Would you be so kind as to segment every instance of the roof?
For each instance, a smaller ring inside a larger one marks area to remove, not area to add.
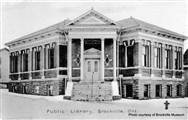
[[[140,28],[146,28],[150,30],[157,31],[160,33],[169,34],[167,35],[179,37],[185,39],[187,39],[188,37],[185,36],[171,31],[157,26],[155,25],[150,24],[145,22],[131,17],[131,18],[124,19],[119,21],[115,22],[107,17],[98,12],[93,9],[91,9],[80,16],[72,20],[67,19],[54,25],[50,26],[45,28],[32,33],[19,38],[9,42],[4,45],[6,45],[13,44],[11,43],[22,41],[22,40],[30,38],[41,34],[55,30],[57,30],[61,29],[61,30],[67,26],[67,25],[71,25],[76,23],[81,20],[85,19],[87,15],[93,14],[97,16],[99,18],[107,23],[110,23],[110,25],[113,25],[124,28],[136,27]]]
[[[2,48],[1,50],[0,48],[0,52],[6,50],[4,51],[9,51],[9,49],[7,48]]]
[[[151,24],[135,18],[131,17],[129,18],[118,21],[117,20],[117,24],[121,26],[123,28],[129,28],[133,27],[144,28],[149,29],[155,31],[159,31],[157,32],[167,34],[173,36],[177,36],[181,38],[187,39],[188,37],[178,33],[171,31],[155,25]]]
[[[65,27],[71,20],[67,19],[65,19],[65,20],[56,24],[50,26],[37,31],[32,33],[19,38],[14,40],[7,43],[5,44],[7,44],[21,40],[35,36],[40,34],[43,33],[54,30],[56,29]]]

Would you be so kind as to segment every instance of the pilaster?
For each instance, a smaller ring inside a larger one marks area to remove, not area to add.
[[[162,78],[165,78],[165,63],[166,65],[165,60],[165,44],[162,44],[162,67],[163,73],[162,74]]]
[[[84,39],[82,37],[80,40],[81,44],[80,42],[81,48],[80,53],[81,51],[80,56],[81,54],[81,58],[80,62],[81,62],[80,68],[81,78],[81,82],[83,80],[83,76],[84,72],[83,74],[83,69],[84,65],[83,67],[84,63],[84,57],[83,59],[84,55]]]
[[[101,71],[102,81],[104,81],[104,69],[105,71],[104,64],[104,43],[105,39],[103,37],[101,40]]]
[[[29,77],[30,81],[32,78],[32,74],[31,76],[32,72],[31,74],[32,68],[32,49],[30,47],[28,55],[28,70],[30,74]]]
[[[72,39],[69,39],[68,44],[68,75],[69,81],[72,81]]]
[[[150,53],[151,59],[150,58],[151,62],[151,77],[154,77],[153,71],[154,65],[154,58],[155,60],[154,56],[155,52],[154,54],[154,42],[151,41],[151,48],[150,49],[151,53],[150,51],[151,55]]]
[[[113,80],[116,81],[116,70],[117,72],[116,67],[116,40],[117,39],[113,38]]]
[[[44,79],[44,46],[42,46],[40,53],[40,68],[42,72],[42,79]]]

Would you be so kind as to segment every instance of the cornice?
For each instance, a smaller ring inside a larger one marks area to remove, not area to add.
[[[133,26],[135,27],[125,28],[121,29],[121,35],[125,35],[135,32],[141,32],[157,36],[165,38],[167,38],[179,41],[183,41],[187,39],[188,39],[188,37],[184,36],[180,36],[166,33],[158,31],[156,31],[152,29],[146,28],[142,28],[138,26]]]

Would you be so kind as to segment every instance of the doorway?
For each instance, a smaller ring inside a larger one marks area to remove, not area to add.
[[[99,68],[99,59],[86,59],[85,64],[85,74],[84,72],[85,76],[85,80],[88,82],[95,82],[100,81],[99,76],[100,71],[99,73],[100,69]]]

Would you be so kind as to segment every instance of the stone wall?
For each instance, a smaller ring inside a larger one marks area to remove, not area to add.
[[[35,81],[19,82],[13,83],[9,83],[8,86],[9,91],[12,92],[24,94],[42,95],[46,96],[51,95],[63,95],[65,92],[65,79],[61,79],[63,80],[57,80]],[[49,87],[47,86],[52,86],[52,91],[50,95],[49,93]],[[37,93],[36,86],[39,86],[39,89]]]

